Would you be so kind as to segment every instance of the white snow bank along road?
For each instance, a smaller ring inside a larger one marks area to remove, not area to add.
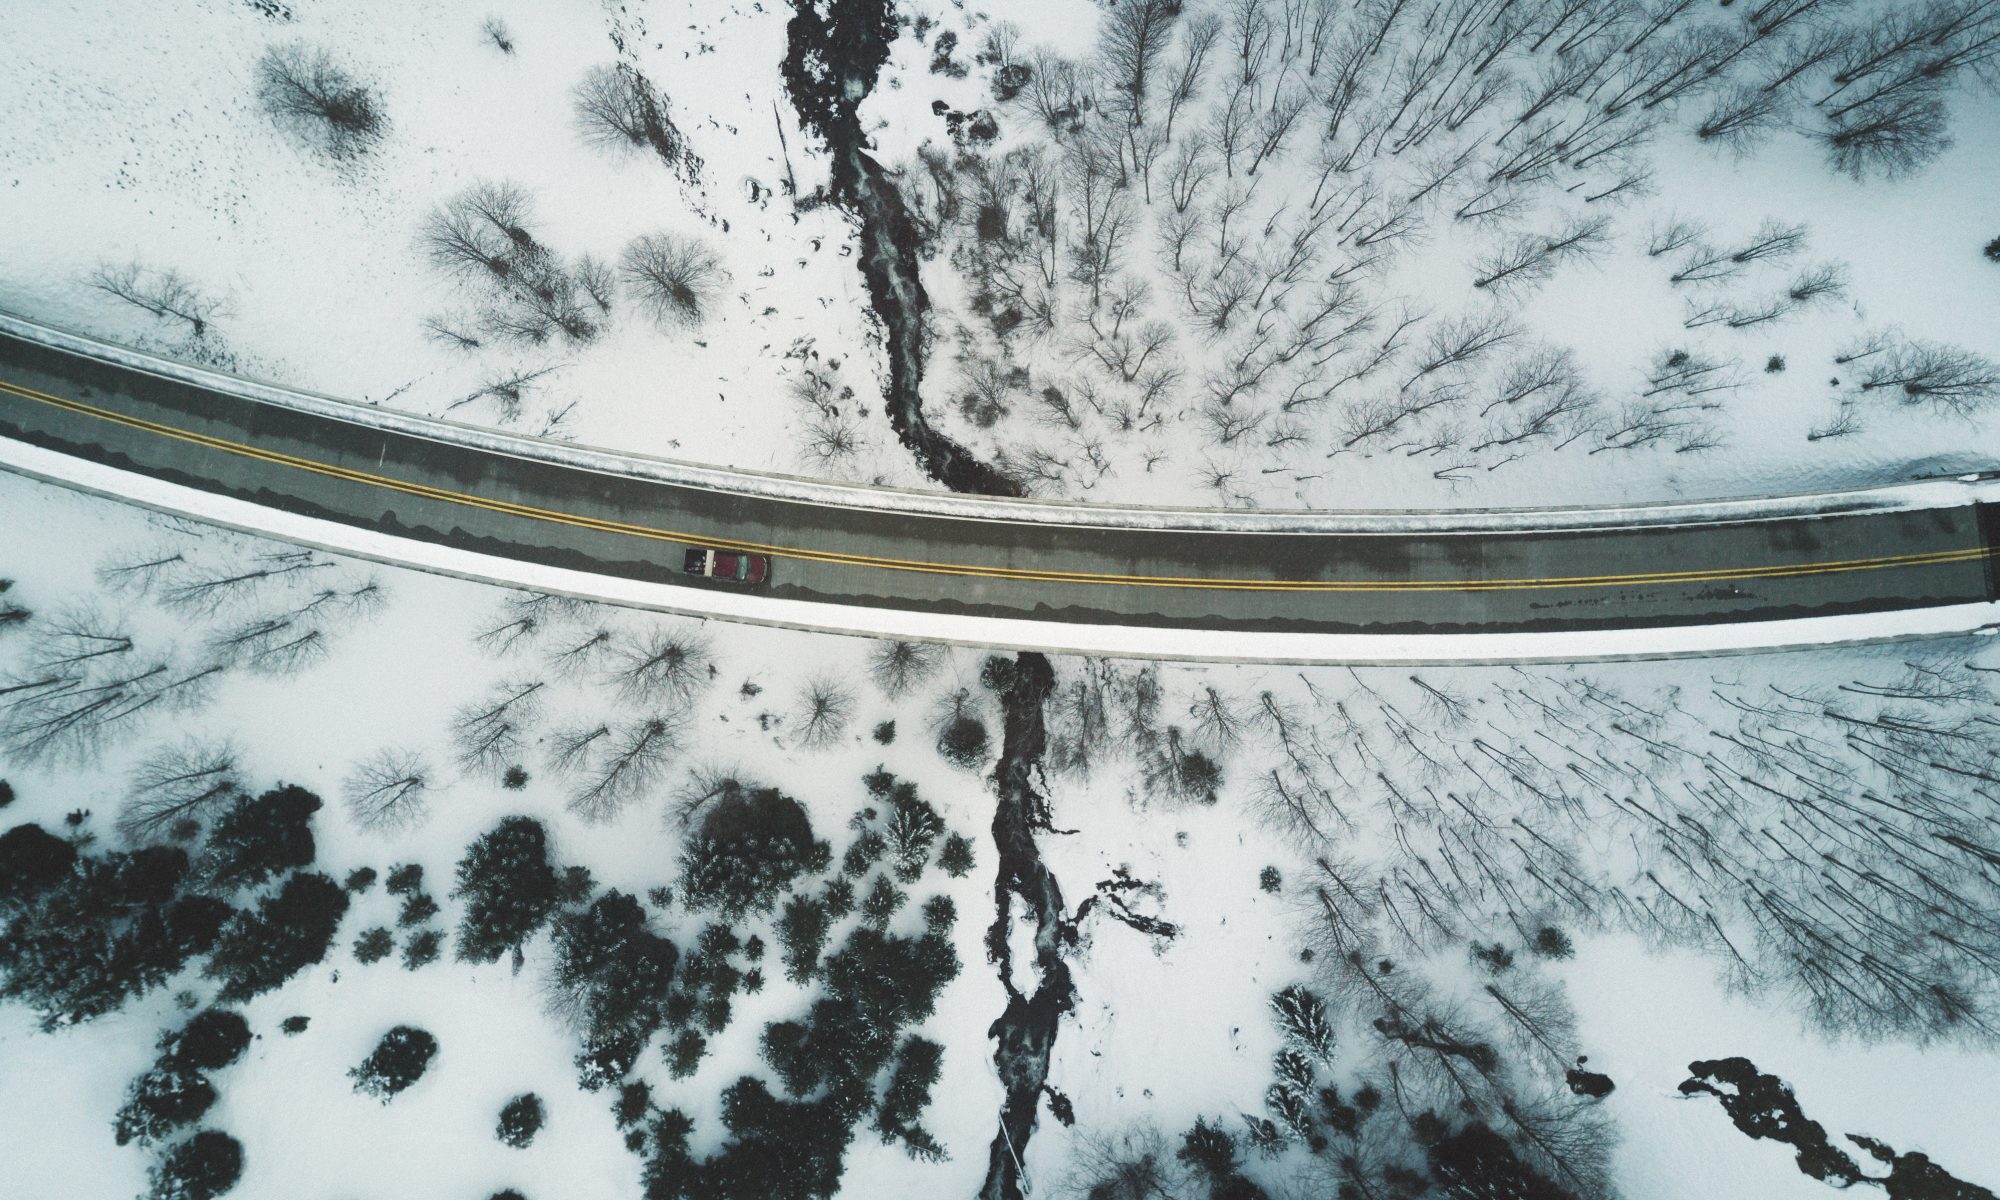
[[[0,439],[0,468],[77,490],[328,551],[441,574],[649,610],[830,633],[1129,658],[1314,664],[1412,664],[1492,662],[1557,662],[1697,656],[2000,631],[2000,602],[1935,607],[1880,614],[1609,631],[1490,634],[1410,634],[1376,635],[1195,631],[922,613],[674,587],[535,564],[411,540],[283,511],[79,460],[8,439]]]

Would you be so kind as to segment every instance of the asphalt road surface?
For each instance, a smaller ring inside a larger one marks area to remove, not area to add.
[[[774,559],[768,594],[794,600],[1049,621],[1226,630],[1333,633],[1504,632],[1627,628],[1875,612],[1999,599],[2000,504],[1591,529],[1458,533],[1253,533],[1077,526],[1051,521],[991,520],[896,511],[892,495],[875,507],[829,505],[623,476],[469,446],[379,428],[198,386],[0,332],[0,434],[95,462],[286,510],[458,548],[590,572],[699,588],[731,587],[682,575],[683,548],[699,544],[761,551]]]

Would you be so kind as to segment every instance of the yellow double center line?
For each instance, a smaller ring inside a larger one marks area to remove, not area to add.
[[[1246,591],[1357,592],[1474,591],[1583,588],[1682,583],[1718,583],[1960,563],[1988,558],[1995,551],[1980,547],[1809,563],[1543,578],[1427,580],[1277,580],[1124,575],[968,565],[849,554],[797,547],[736,541],[573,514],[454,491],[269,450],[144,419],[0,380],[0,393],[213,450],[413,496],[585,529],[707,548],[753,551],[790,559],[920,573],[1037,582]]]

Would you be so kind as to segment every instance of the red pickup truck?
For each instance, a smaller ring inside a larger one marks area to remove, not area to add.
[[[686,574],[752,586],[767,582],[771,570],[768,556],[738,551],[690,548],[685,551],[684,568]]]

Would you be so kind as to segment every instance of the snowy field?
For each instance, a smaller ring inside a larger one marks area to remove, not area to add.
[[[987,1027],[1005,1003],[985,946],[995,868],[989,825],[1002,715],[974,651],[945,652],[895,697],[870,672],[879,643],[714,623],[697,633],[712,666],[674,709],[675,743],[641,790],[603,810],[576,807],[578,780],[545,765],[567,728],[636,709],[608,681],[626,641],[691,623],[607,609],[570,611],[503,653],[479,634],[508,625],[516,592],[322,558],[306,588],[379,589],[380,605],[354,620],[326,619],[324,657],[238,655],[202,701],[159,716],[143,711],[43,762],[10,741],[8,826],[87,811],[71,832],[117,848],[141,765],[187,739],[230,742],[246,789],[296,782],[327,801],[312,821],[320,872],[419,863],[448,931],[461,915],[449,881],[467,844],[508,813],[543,821],[558,859],[635,896],[678,881],[687,780],[717,767],[798,798],[838,858],[875,765],[914,782],[950,828],[973,840],[975,867],[961,879],[930,870],[890,929],[913,929],[918,896],[951,896],[960,969],[919,1031],[945,1048],[925,1123],[948,1157],[924,1163],[862,1131],[847,1154],[842,1196],[964,1195],[979,1188],[1000,1097]],[[1270,997],[1296,983],[1335,997],[1315,892],[1328,886],[1314,858],[1333,857],[1350,879],[1411,868],[1451,821],[1413,819],[1387,798],[1408,787],[1465,795],[1460,766],[1424,766],[1448,744],[1525,745],[1524,697],[1583,685],[1642,706],[1675,696],[1832,695],[1847,680],[1899,678],[1905,661],[2000,667],[1990,652],[1949,642],[1822,653],[1573,668],[1378,670],[1151,667],[1152,734],[1135,733],[1134,665],[1058,660],[1045,785],[1056,830],[1038,838],[1074,921],[1075,1015],[1062,1021],[1046,1082],[1074,1127],[1045,1105],[1025,1162],[1034,1195],[1083,1194],[1089,1167],[1143,1126],[1177,1138],[1198,1116],[1231,1128],[1268,1115],[1272,1056],[1284,1045]],[[548,1009],[549,935],[529,939],[522,968],[444,960],[416,969],[354,958],[364,928],[396,925],[397,902],[378,883],[355,897],[325,958],[241,1007],[256,1038],[241,1061],[214,1074],[220,1098],[202,1121],[243,1143],[242,1195],[486,1195],[506,1185],[532,1196],[637,1196],[644,1159],[624,1149],[606,1094],[577,1086],[575,1027]],[[1674,925],[1640,933],[1611,915],[1552,917],[1572,934],[1574,956],[1539,958],[1472,905],[1445,935],[1381,944],[1451,996],[1453,1019],[1478,1023],[1478,987],[1560,991],[1574,1011],[1554,1036],[1618,1084],[1591,1115],[1602,1123],[1604,1192],[1640,1200],[1712,1193],[1805,1199],[1825,1192],[1779,1147],[1742,1138],[1713,1105],[1675,1092],[1691,1061],[1740,1055],[1793,1084],[1811,1118],[1930,1156],[1965,1181],[2000,1180],[1988,1130],[1996,1055],[1982,1035],[1909,1012],[1901,1023],[1810,1011],[1808,990],[1776,962],[1734,971],[1719,944]],[[7,601],[36,615],[1,635],[11,681],[25,679],[51,624],[89,614],[129,632],[148,661],[219,664],[226,634],[309,595],[275,579],[194,618],[166,604],[176,565],[147,593],[108,590],[104,568],[179,554],[204,564],[259,563],[286,550],[5,476]],[[0,1094],[15,1117],[0,1136],[9,1194],[47,1198],[139,1192],[154,1155],[111,1143],[111,1120],[156,1035],[214,996],[215,984],[188,970],[97,1019],[41,1034],[27,1005],[1,1007]],[[783,980],[770,919],[740,923],[769,941],[762,992],[736,996],[735,1014],[691,1076],[673,1079],[658,1041],[634,1068],[657,1104],[689,1114],[697,1158],[723,1144],[717,1094],[740,1074],[764,1075],[757,1031],[802,1009],[807,991]],[[496,761],[466,762],[461,707],[541,679],[555,694],[505,758],[530,773],[518,792],[501,786]],[[1644,909],[1647,870],[1667,889],[1685,886],[1674,859],[1600,811],[1578,827],[1598,884],[1622,887]],[[392,1024],[429,1029],[442,1047],[430,1072],[386,1107],[352,1091],[345,1073]],[[386,748],[406,752],[425,774],[424,816],[397,829],[362,829],[350,804],[357,769]],[[1338,1002],[1326,1078],[1350,1094],[1384,1044]],[[493,1116],[510,1095],[532,1091],[545,1101],[548,1126],[526,1151],[494,1140]],[[1317,1161],[1297,1142],[1246,1159],[1272,1196],[1299,1194]],[[971,767],[952,766],[936,747],[939,718],[960,708],[993,732]],[[1683,715],[1634,728],[1649,741],[1740,731],[1692,698]],[[1256,714],[1265,696],[1292,720],[1340,699],[1292,749]],[[826,742],[808,731],[815,680],[845,699]],[[554,663],[597,628],[613,632],[614,650],[572,672]],[[703,918],[670,903],[653,924],[689,952]],[[1516,963],[1493,973],[1467,957],[1465,937],[1512,945]],[[1012,923],[1014,987],[1032,990],[1031,924]],[[1093,740],[1084,693],[1106,678],[1108,740]],[[1418,704],[1418,677],[1486,733]],[[1989,1018],[1993,986],[1976,972],[1963,978],[1980,1021]],[[1752,931],[1711,896],[1747,958],[1760,959]],[[1488,792],[1489,812],[1537,821],[1529,804]],[[1990,732],[1961,763],[1992,761]],[[1329,841],[1301,834],[1301,818],[1325,823]],[[290,1037],[278,1025],[295,1014],[311,1024]],[[1303,799],[1285,810],[1268,780]],[[1435,723],[1439,742],[1398,719]],[[1990,690],[1963,711],[1991,713]]]
[[[1997,266],[1984,255],[2000,167],[1986,25],[1916,39],[1943,67],[1892,56],[1842,84],[1859,35],[1904,6],[1884,0],[1727,6],[1699,2],[1446,6],[1461,22],[1415,18],[1420,4],[1197,4],[1147,30],[1146,84],[1133,88],[1117,24],[1086,3],[906,6],[859,118],[914,217],[928,310],[922,400],[934,423],[1033,495],[1221,506],[1368,508],[1590,503],[1832,488],[1993,466]],[[100,21],[90,5],[59,0],[0,12],[14,66],[2,81],[0,307],[315,391],[693,461],[918,486],[927,483],[884,420],[882,337],[822,144],[802,127],[779,76],[789,12],[780,4],[488,5],[161,3]],[[311,52],[367,98],[376,124],[336,150],[272,119],[258,99],[268,55]],[[526,236],[539,297],[514,294],[436,246],[437,220],[507,184],[506,228]],[[657,123],[622,140],[579,116],[579,89],[608,78],[644,92]],[[684,291],[660,309],[630,256],[644,238],[679,249]]]
[[[2000,1183],[2000,647],[1979,636],[1635,663],[1334,668],[1055,657],[730,623],[487,586],[228,531],[0,474],[0,1197],[762,1200],[956,1196],[1098,1200],[1675,1200],[1694,1195],[1809,1200],[1838,1188],[1922,1200],[1990,1200]],[[2000,466],[1999,6],[1988,0],[1021,0],[992,6],[498,0],[478,6],[288,0],[0,4],[0,309],[206,366],[420,414],[699,463],[904,487],[1216,508],[1417,509],[1690,500],[1858,486]]]

